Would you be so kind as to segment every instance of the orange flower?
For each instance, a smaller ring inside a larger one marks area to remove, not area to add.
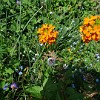
[[[90,19],[89,17],[85,18],[84,19],[83,25],[81,26],[80,27],[80,31],[82,34],[81,35],[83,42],[87,43],[91,41],[91,40],[98,41],[100,40],[100,16],[99,15],[97,16],[90,16]]]
[[[96,41],[98,41],[100,39],[98,34],[94,33],[91,35],[91,38]]]
[[[54,30],[55,27],[50,24],[43,24],[41,28],[40,29],[39,27],[37,32],[39,33],[39,42],[43,44],[48,43],[46,44],[50,44],[55,43],[58,33],[59,32]]]

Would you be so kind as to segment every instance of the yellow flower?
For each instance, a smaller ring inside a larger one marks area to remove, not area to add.
[[[70,52],[71,52],[71,48],[66,49]]]
[[[57,34],[58,36],[58,31],[55,31],[54,29],[55,27],[53,25],[49,24],[43,24],[41,28],[38,28],[37,32],[39,33],[39,42],[43,44],[48,43],[46,44],[51,44],[56,42]]]

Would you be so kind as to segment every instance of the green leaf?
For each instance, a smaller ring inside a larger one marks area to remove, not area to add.
[[[1,81],[0,84],[0,88],[3,88],[5,84],[5,81]]]
[[[56,95],[56,100],[61,100],[61,98],[58,92]]]
[[[74,4],[75,5],[77,1],[78,0],[72,0]]]
[[[32,87],[26,87],[25,91],[28,93],[30,93],[33,97],[40,98],[41,98],[41,93],[40,92],[44,89],[42,87],[38,86],[34,86]]]
[[[68,89],[67,87],[67,91],[66,89],[68,96],[69,94],[68,100],[83,100],[83,95],[79,93],[75,90],[74,89],[69,87]]]
[[[11,74],[14,72],[11,68],[7,68],[9,69],[5,69],[6,73]]]
[[[52,100],[50,99],[55,100],[56,96],[57,93],[59,88],[57,83],[54,83],[52,79],[49,77],[43,89],[42,94],[45,98],[50,98],[46,100]]]
[[[4,2],[8,2],[10,0],[3,0]]]

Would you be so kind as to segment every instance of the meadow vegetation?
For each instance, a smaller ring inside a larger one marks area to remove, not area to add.
[[[16,0],[18,1],[12,0],[0,0],[0,100],[99,100],[100,98],[100,14],[100,2],[95,0]]]

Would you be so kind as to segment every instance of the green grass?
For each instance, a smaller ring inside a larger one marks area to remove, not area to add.
[[[79,27],[82,23],[84,18],[91,15],[95,15],[99,14],[99,6],[100,6],[98,1],[88,0],[22,0],[19,5],[15,1],[9,0],[0,1],[0,93],[2,100],[60,100],[87,100],[93,98],[97,100],[100,98],[100,92],[99,94],[100,86],[100,67],[99,69],[100,61],[100,41],[96,43],[93,41],[86,45],[82,40],[80,36]],[[48,45],[41,45],[39,42],[37,30],[43,23],[52,24],[59,33],[58,38],[57,36],[56,44]],[[49,57],[56,56],[55,61],[56,59],[54,66],[49,66],[47,62]],[[18,85],[18,89],[11,90],[10,86],[14,81]],[[5,90],[3,90],[4,85],[8,83],[8,88]],[[94,93],[93,97],[89,97],[89,94],[91,94]],[[19,75],[19,72],[22,72],[22,75]],[[23,65],[23,69],[19,68]],[[70,48],[70,52],[69,53],[68,48]]]

